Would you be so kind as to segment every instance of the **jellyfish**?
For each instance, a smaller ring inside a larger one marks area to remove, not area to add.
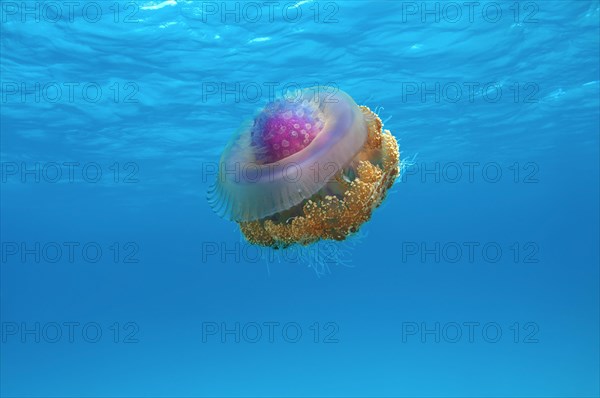
[[[220,160],[217,180],[208,193],[209,204],[215,212],[238,223],[247,241],[253,244],[275,248],[284,248],[294,244],[309,245],[322,240],[340,241],[357,232],[382,202],[399,174],[399,145],[389,130],[383,130],[382,120],[366,106],[358,106],[350,96],[336,88],[319,86],[306,88],[274,100],[265,106],[250,123],[243,126],[226,147]]]

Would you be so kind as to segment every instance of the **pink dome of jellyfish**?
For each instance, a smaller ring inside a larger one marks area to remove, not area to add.
[[[292,97],[278,99],[270,103],[257,115],[252,123],[242,128],[225,149],[220,162],[218,179],[208,195],[210,205],[216,212],[237,222],[248,241],[254,244],[273,247],[285,247],[295,243],[306,245],[323,239],[344,240],[370,218],[372,212],[383,200],[399,173],[399,151],[397,142],[388,130],[383,131],[381,119],[367,107],[357,105],[348,94],[330,87],[312,87],[301,90]]]

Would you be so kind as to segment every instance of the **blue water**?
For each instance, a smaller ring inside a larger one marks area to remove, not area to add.
[[[599,395],[599,1],[554,1],[477,3],[363,2],[236,3],[176,1],[22,3],[1,0],[1,315],[0,394],[12,397],[183,396],[484,396],[591,397]],[[204,199],[222,149],[241,124],[270,99],[288,89],[326,84],[348,92],[357,102],[376,109],[399,142],[407,167],[389,197],[357,234],[344,243],[325,242],[310,250],[266,251],[246,245],[235,223],[216,217]]]

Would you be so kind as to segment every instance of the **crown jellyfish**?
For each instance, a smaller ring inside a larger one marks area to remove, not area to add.
[[[209,203],[216,212],[239,223],[242,232],[250,243],[275,248],[286,247],[293,244],[307,245],[323,239],[342,240],[357,231],[362,224],[369,220],[373,210],[380,205],[399,174],[399,146],[389,130],[383,130],[380,118],[366,106],[358,106],[348,94],[330,87],[312,87],[297,91],[293,97],[280,98],[266,105],[253,122],[242,128],[227,146],[220,161],[217,181],[208,193]]]

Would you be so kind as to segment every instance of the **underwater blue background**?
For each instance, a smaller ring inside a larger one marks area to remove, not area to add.
[[[372,1],[267,3],[169,1],[45,3],[2,1],[1,30],[1,296],[0,394],[13,397],[88,396],[599,396],[599,3],[595,1],[481,2],[472,10],[462,3]],[[273,252],[247,246],[234,223],[215,216],[204,199],[222,150],[239,126],[269,100],[268,86],[278,95],[286,88],[329,85],[348,92],[357,102],[376,110],[399,142],[406,169],[391,193],[356,236],[343,243],[323,243],[310,249]]]

